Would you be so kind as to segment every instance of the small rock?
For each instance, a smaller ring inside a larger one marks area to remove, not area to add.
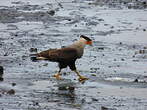
[[[51,11],[47,11],[48,14],[52,16],[56,13],[55,12],[54,10],[49,10]]]
[[[115,58],[114,61],[117,61]]]
[[[0,66],[0,76],[4,74],[3,73],[4,70],[2,66]]]
[[[0,81],[3,81],[5,79],[1,77],[0,76]]]
[[[19,35],[17,34],[13,35],[17,37]]]
[[[74,91],[75,89],[75,87],[71,86],[68,88],[70,91]]]
[[[101,110],[118,110],[115,108],[108,108],[103,106],[102,105]]]
[[[64,76],[68,74],[66,73],[65,71],[63,74]]]
[[[126,60],[122,58],[121,61],[125,61]]]
[[[104,24],[104,26],[108,26],[110,24]]]
[[[30,50],[28,51],[33,52],[37,52],[37,48],[30,48]]]
[[[46,35],[44,33],[40,33],[39,35]]]
[[[36,56],[32,56],[31,58],[30,56],[30,60],[34,62],[38,61],[37,60],[37,57]]]
[[[16,83],[12,83],[12,86],[16,86]]]
[[[96,74],[91,74],[91,76],[96,76]]]
[[[145,1],[141,3],[144,5],[147,5],[147,2]]]
[[[65,48],[67,46],[61,46],[61,48]]]
[[[4,71],[3,73],[4,70],[2,66],[0,66],[0,81],[1,81],[5,80],[3,79],[3,75]]]
[[[57,89],[59,90],[67,90],[72,91],[76,88],[73,86],[62,86]]]
[[[48,63],[44,63],[46,64],[43,64],[43,66],[48,66]]]
[[[134,82],[139,82],[138,79],[135,79]]]
[[[94,98],[92,98],[92,101],[98,101],[98,99]]]
[[[60,90],[68,90],[68,87],[67,86],[63,86],[58,88]]]
[[[120,87],[120,89],[123,89],[123,87]]]
[[[143,29],[143,31],[146,31],[146,29]]]
[[[5,53],[4,56],[8,56],[8,53]]]
[[[98,21],[104,21],[104,19],[98,19]]]
[[[12,89],[8,91],[7,94],[12,95],[16,94],[15,93],[15,90]]]
[[[40,104],[38,102],[34,102],[33,104],[34,106],[38,106]]]
[[[110,27],[111,29],[115,27],[113,26]]]
[[[57,4],[61,7],[59,8],[63,8],[62,4],[60,3]]]
[[[144,54],[145,52],[145,50],[139,50],[140,55],[141,54]]]
[[[134,44],[133,46],[134,50],[136,47]]]
[[[103,106],[102,105],[101,110],[108,110],[108,108]]]
[[[104,47],[100,47],[97,49],[101,50],[104,50]]]

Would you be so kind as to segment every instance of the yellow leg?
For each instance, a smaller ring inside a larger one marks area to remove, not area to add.
[[[73,71],[80,77],[78,79],[80,82],[90,79],[83,76],[81,76],[79,72],[76,70]]]
[[[63,79],[61,77],[61,72],[60,74],[61,70],[58,70],[60,71],[56,74],[52,76],[54,77],[58,80],[59,80]]]

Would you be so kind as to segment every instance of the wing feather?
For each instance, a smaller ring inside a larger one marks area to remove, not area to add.
[[[43,57],[48,60],[58,62],[67,61],[76,60],[78,56],[77,50],[73,48],[63,48],[59,49],[51,49],[44,51],[41,52],[37,54],[37,57]]]

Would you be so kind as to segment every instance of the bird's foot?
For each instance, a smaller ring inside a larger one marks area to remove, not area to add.
[[[61,80],[62,79],[59,73],[56,74],[52,76],[54,77],[58,80]]]
[[[85,76],[81,76],[77,79],[81,82],[82,82],[89,79],[90,78],[83,77]]]

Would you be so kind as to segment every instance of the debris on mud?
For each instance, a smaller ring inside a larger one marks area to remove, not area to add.
[[[102,105],[101,110],[118,110],[114,108],[108,108],[104,106],[103,107]]]
[[[13,95],[15,94],[15,91],[16,90],[12,89],[6,92],[8,93],[6,94]]]
[[[67,86],[66,85],[58,87],[59,90],[67,90],[72,91],[76,88],[72,86]]]
[[[67,79],[67,81],[63,79],[63,81],[59,82],[58,86],[58,90],[63,90],[74,91],[75,89],[75,84],[73,83],[69,80],[69,82]]]
[[[3,66],[0,66],[0,75],[3,75],[4,71]]]
[[[24,12],[19,10],[19,9],[12,7],[10,8],[8,7],[4,9],[0,9],[0,16],[1,14],[0,18],[0,22],[3,23],[12,23],[24,21],[43,21],[52,19],[49,17],[52,16],[56,13],[54,12],[56,11],[52,10],[45,12],[40,11],[34,12]]]
[[[51,11],[47,11],[48,14],[52,16],[55,15],[55,11],[53,10],[49,10]]]
[[[3,81],[3,78],[4,70],[2,66],[0,66],[0,81]]]
[[[37,48],[30,48],[29,51],[32,52],[37,52]]]
[[[134,82],[139,82],[138,79],[135,79]]]
[[[0,94],[3,95],[14,95],[15,94],[15,90],[14,89],[6,90],[0,88]]]
[[[89,3],[92,4],[103,6],[106,5],[112,8],[117,7],[117,8],[121,8],[125,7],[129,9],[142,9],[147,8],[147,1],[143,0],[133,0],[135,1],[129,0],[106,0],[100,1],[102,0],[97,0],[93,3]]]
[[[16,83],[12,83],[12,86],[16,86]]]

